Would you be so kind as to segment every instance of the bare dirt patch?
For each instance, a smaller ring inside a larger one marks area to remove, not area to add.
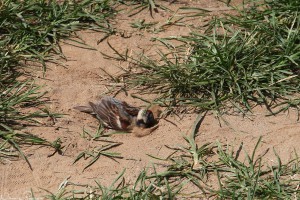
[[[89,50],[62,43],[62,48],[67,59],[64,63],[65,67],[50,64],[49,68],[44,78],[36,78],[37,83],[46,86],[42,89],[47,91],[52,102],[49,105],[50,111],[67,114],[53,122],[45,121],[46,126],[34,127],[27,127],[27,131],[52,141],[60,137],[64,146],[63,155],[56,154],[50,157],[52,150],[45,148],[29,147],[24,150],[33,168],[32,171],[24,160],[12,161],[6,161],[5,165],[0,165],[0,198],[27,198],[31,196],[31,188],[37,198],[47,194],[42,188],[55,193],[62,182],[67,179],[73,183],[84,184],[93,184],[95,179],[105,185],[109,185],[119,172],[126,168],[125,179],[132,183],[143,168],[150,167],[154,160],[146,154],[164,158],[172,152],[164,146],[176,146],[186,144],[181,135],[189,132],[197,115],[192,113],[179,116],[171,115],[167,119],[159,121],[159,127],[150,135],[141,138],[135,137],[131,134],[120,134],[112,135],[109,139],[123,144],[107,151],[120,153],[123,158],[114,160],[102,155],[93,165],[83,171],[89,160],[80,160],[74,164],[73,163],[78,154],[86,150],[108,144],[107,142],[90,140],[83,137],[83,128],[95,133],[98,126],[98,121],[88,115],[72,109],[75,105],[83,105],[110,91],[115,87],[115,92],[119,87],[112,82],[102,68],[111,75],[116,75],[122,73],[119,66],[126,67],[125,63],[105,59],[101,52],[112,56],[113,51],[107,44],[106,40],[98,44],[96,43],[104,36],[99,33],[85,31],[77,33],[85,42],[97,50]],[[262,153],[265,149],[274,147],[282,158],[287,161],[294,150],[300,151],[298,143],[300,137],[296,112],[283,113],[276,116],[266,117],[267,111],[263,108],[256,108],[248,117],[229,115],[225,115],[224,118],[228,124],[216,117],[213,113],[209,113],[205,118],[196,141],[201,144],[218,140],[236,146],[243,142],[245,151],[251,151],[260,136],[263,136],[263,142],[260,146]],[[145,50],[147,54],[156,55],[157,43],[151,41],[151,37],[159,37],[175,35],[187,35],[190,30],[189,26],[166,26],[164,31],[156,33],[133,29],[129,24],[144,18],[146,22],[158,22],[157,26],[164,24],[170,16],[177,15],[161,10],[152,18],[147,10],[129,18],[126,9],[117,19],[118,34],[109,37],[108,41],[116,49],[121,52],[129,51],[134,52]],[[219,2],[211,0],[181,3],[165,3],[170,9],[175,10],[184,5],[213,9],[212,14],[224,9],[224,5]],[[140,100],[130,97],[136,91],[128,91],[129,96],[122,92],[118,93],[117,97],[133,105],[142,106],[146,104]],[[208,17],[185,23],[203,24]],[[268,153],[270,162],[274,161],[273,153]],[[42,72],[37,72],[36,76],[41,77]],[[142,97],[151,101],[151,97]]]

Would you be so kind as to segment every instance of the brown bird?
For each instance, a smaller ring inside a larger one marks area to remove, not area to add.
[[[148,128],[152,126],[156,123],[152,111],[135,107],[130,105],[125,102],[109,96],[105,96],[95,103],[89,102],[89,106],[78,106],[74,107],[74,109],[87,113],[94,115],[102,122],[105,127],[116,130],[124,130],[126,131],[131,130],[135,127],[144,128]]]

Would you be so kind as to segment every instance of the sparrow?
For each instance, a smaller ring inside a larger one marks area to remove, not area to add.
[[[145,109],[141,109],[130,105],[125,102],[109,96],[104,96],[98,101],[94,103],[89,101],[89,106],[78,106],[74,107],[74,109],[87,113],[94,115],[102,122],[105,127],[110,129],[127,131],[131,130],[136,127],[141,128],[147,128],[151,127],[155,125],[156,121],[152,112],[152,111]]]

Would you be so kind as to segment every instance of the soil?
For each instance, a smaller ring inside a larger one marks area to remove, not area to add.
[[[136,137],[132,134],[115,134],[104,139],[117,142],[122,144],[107,151],[120,153],[123,158],[114,160],[102,155],[93,165],[84,170],[90,160],[81,159],[73,165],[76,158],[81,152],[112,143],[102,141],[95,141],[82,133],[84,129],[94,135],[98,127],[99,121],[87,114],[78,112],[72,108],[78,105],[84,105],[111,91],[119,99],[136,106],[146,106],[146,103],[130,95],[137,92],[132,90],[117,93],[120,85],[111,82],[107,73],[113,76],[123,73],[120,67],[126,68],[128,64],[105,58],[101,52],[110,55],[114,54],[107,42],[120,52],[124,52],[128,49],[131,54],[144,50],[147,54],[156,54],[158,49],[157,42],[151,41],[151,37],[157,37],[187,35],[192,30],[187,26],[167,26],[164,31],[153,33],[142,30],[138,31],[130,26],[130,23],[143,19],[147,22],[158,22],[157,26],[166,22],[173,14],[160,8],[158,13],[153,12],[153,19],[147,10],[131,17],[128,16],[128,10],[125,10],[117,16],[118,34],[112,36],[97,45],[97,42],[105,35],[97,32],[83,31],[77,33],[85,42],[96,50],[75,47],[67,41],[62,42],[61,46],[67,60],[62,62],[65,67],[49,63],[49,67],[44,78],[41,71],[36,73],[36,83],[44,85],[43,90],[47,91],[51,101],[48,105],[49,110],[58,113],[64,113],[64,116],[53,121],[49,120],[44,120],[45,126],[29,126],[24,130],[51,141],[60,138],[64,147],[61,155],[57,153],[51,156],[53,149],[45,147],[23,147],[24,151],[32,166],[32,171],[22,158],[15,161],[5,160],[5,164],[0,164],[0,199],[18,198],[23,199],[30,198],[32,190],[36,199],[42,197],[49,192],[56,193],[59,187],[65,180],[78,184],[94,184],[96,179],[105,186],[110,184],[125,167],[126,171],[124,176],[127,182],[132,183],[143,168],[152,166],[155,160],[147,155],[166,158],[172,151],[165,146],[175,147],[186,144],[182,136],[190,132],[197,114],[171,115],[159,121],[159,127],[146,137]],[[219,141],[238,147],[243,141],[243,149],[248,152],[252,151],[259,137],[263,136],[262,142],[259,146],[259,152],[264,152],[267,148],[271,149],[265,158],[271,163],[276,161],[272,149],[274,147],[285,163],[289,158],[294,150],[299,152],[300,148],[298,141],[300,141],[299,126],[296,112],[292,110],[275,116],[267,117],[268,111],[262,107],[257,107],[247,117],[231,114],[223,116],[227,123],[212,112],[208,113],[201,126],[196,140],[199,145],[209,142]],[[175,12],[181,6],[193,6],[212,10],[211,15],[218,15],[229,11],[225,5],[215,0],[184,1],[160,2]],[[184,22],[196,26],[204,23],[211,17],[207,16]],[[153,96],[142,96],[150,101]],[[180,13],[176,13],[174,17],[179,18]],[[234,1],[237,5],[240,1]]]

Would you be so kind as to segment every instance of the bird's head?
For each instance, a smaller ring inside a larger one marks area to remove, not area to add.
[[[156,122],[153,114],[152,111],[143,109],[142,109],[140,110],[139,111],[137,117],[136,125],[139,127],[146,128],[153,126]]]

